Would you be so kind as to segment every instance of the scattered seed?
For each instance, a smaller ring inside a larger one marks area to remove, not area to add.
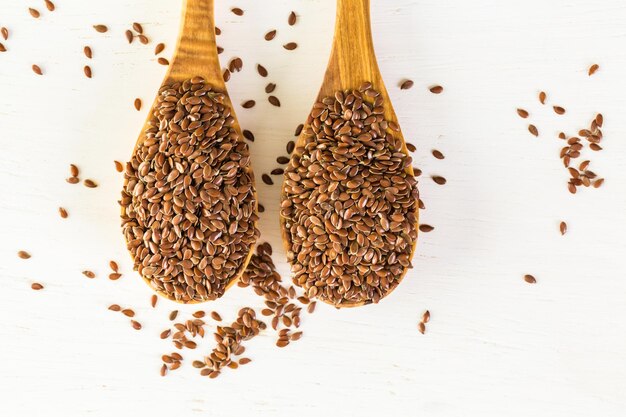
[[[425,334],[426,327],[424,322],[419,322],[418,327],[418,329],[421,334]]]
[[[294,151],[295,147],[295,142],[292,140],[291,140],[287,143],[286,148],[286,150],[288,154],[290,154]]]
[[[407,149],[411,152],[415,152],[416,150],[416,146],[409,142],[407,142],[406,145]]]
[[[212,319],[216,321],[220,321],[221,323],[222,319],[221,316],[216,311],[212,311],[210,315]]]
[[[602,186],[605,180],[603,178],[599,178],[593,182],[593,186],[594,188],[598,188]]]
[[[292,11],[289,16],[288,20],[288,24],[291,26],[295,25],[297,21],[297,17],[296,13]]]
[[[152,308],[155,308],[158,301],[158,296],[155,294],[154,293],[151,297],[151,299],[150,303]]]
[[[90,66],[84,66],[84,73],[87,78],[92,78],[92,71]]]
[[[269,173],[272,175],[280,175],[284,174],[284,169],[280,168],[275,168]]]
[[[223,53],[224,49],[225,48],[223,48],[218,45],[217,48],[217,52],[218,56],[219,54]]]
[[[591,143],[589,146],[590,149],[594,151],[599,151],[603,149],[601,146],[596,143]]]
[[[137,35],[137,37],[142,44],[147,45],[149,43],[149,39],[144,35],[140,34],[141,35]]]
[[[100,33],[104,33],[108,31],[108,27],[106,25],[98,24],[99,25],[94,25],[93,27],[96,31]]]
[[[169,61],[165,58],[161,57],[160,56],[157,60],[158,63],[165,66],[169,65]]]
[[[31,256],[28,252],[21,250],[17,252],[18,257],[22,259],[27,259],[31,258]]]
[[[276,30],[272,30],[268,32],[267,32],[264,37],[266,41],[270,41],[274,39],[276,35],[277,31]]]
[[[35,18],[39,18],[40,17],[40,13],[37,9],[31,8],[29,8],[29,12],[31,16]]]
[[[273,181],[270,176],[266,174],[262,174],[262,179],[265,184],[269,185],[273,185]]]
[[[269,95],[268,100],[273,106],[280,107],[280,102],[278,98],[274,96],[270,96]]]
[[[85,179],[83,182],[86,187],[91,188],[95,188],[99,185],[96,182],[90,179]]]
[[[163,363],[160,369],[160,374],[163,378],[167,373],[168,369],[166,365],[164,364]]]
[[[126,30],[125,32],[125,36],[129,44],[133,42],[134,36],[134,35],[130,30]]]
[[[588,71],[588,75],[590,76],[596,73],[596,72],[599,68],[599,65],[597,64],[593,64],[589,67]]]
[[[518,115],[523,118],[527,118],[529,115],[528,111],[524,110],[525,109],[518,108],[517,111]]]
[[[116,312],[117,312],[121,311],[121,307],[117,304],[113,304],[109,306],[108,309],[109,310]]]
[[[293,42],[289,42],[289,43],[283,45],[283,48],[287,50],[294,50],[298,47],[297,43]]]
[[[2,27],[1,29],[0,27],[0,33],[2,36],[4,40],[8,40],[9,36],[9,32],[7,28],[6,27]]]
[[[169,337],[171,334],[171,329],[167,329],[160,333],[160,337],[161,339],[165,339]]]
[[[429,310],[426,310],[423,314],[422,318],[422,322],[424,323],[428,323],[430,320],[430,314]]]
[[[436,150],[432,150],[432,155],[437,159],[441,159],[439,160],[445,159],[445,157],[440,151]]]
[[[268,94],[272,93],[275,89],[276,88],[276,84],[272,83],[268,83],[265,88],[265,92]]]
[[[115,160],[114,163],[115,167],[117,172],[123,172],[124,168],[122,163],[118,161]]]
[[[43,75],[43,73],[41,69],[38,65],[32,65],[32,69],[35,74],[39,75]]]
[[[154,55],[157,55],[161,53],[165,48],[165,44],[163,43],[159,43],[155,46]]]
[[[235,7],[236,8],[232,8],[231,11],[232,13],[238,16],[243,16],[244,12],[241,8]]]
[[[109,275],[109,279],[112,280],[117,280],[123,275],[119,273],[112,273],[110,274]]]
[[[443,93],[443,87],[439,85],[437,85],[429,88],[429,91],[434,94],[440,94],[442,91]]]
[[[61,217],[62,218],[64,219],[68,217],[68,213],[66,209],[60,206],[58,210]]]
[[[524,274],[524,279],[527,283],[534,284],[536,283],[536,280],[534,276],[527,274],[525,276]]]
[[[222,74],[224,82],[228,82],[229,81],[231,77],[231,73],[229,69],[227,67],[225,70],[224,68],[223,74]]]
[[[232,73],[241,71],[243,67],[243,61],[240,57],[235,57],[230,61],[229,68],[230,72]]]
[[[533,124],[529,124],[528,127],[528,131],[533,135],[536,137],[537,137],[539,133],[538,134],[538,129]]]
[[[563,107],[559,106],[553,106],[553,110],[556,111],[554,112],[560,115],[564,114],[566,111]]]
[[[439,176],[432,176],[433,181],[437,184],[439,185],[443,185],[446,184],[447,180],[443,177]]]
[[[244,358],[246,357],[239,359],[238,363],[240,364],[238,365],[244,365],[250,363],[252,360],[248,358]]]
[[[143,34],[143,28],[141,24],[136,22],[135,21],[132,25],[133,28],[137,33],[142,34]]]
[[[124,309],[120,312],[126,316],[131,318],[135,316],[135,312],[131,309]]]
[[[545,92],[541,91],[539,94],[539,100],[541,104],[545,104],[545,101],[547,96]]]
[[[420,226],[419,224],[419,230],[422,232],[426,233],[430,232],[435,229],[434,228],[433,226],[425,224],[421,224]]]
[[[170,312],[169,317],[168,317],[170,321],[171,321],[175,320],[178,314],[178,310],[173,310],[175,311]]]
[[[289,163],[289,158],[284,156],[280,156],[276,158],[277,163],[281,164],[285,164]]]
[[[82,271],[82,274],[88,278],[92,279],[96,277],[96,274],[93,272],[89,270],[84,270],[86,271]]]
[[[559,228],[561,235],[564,235],[567,231],[567,226],[566,222],[562,221],[561,220],[559,227]]]
[[[599,113],[596,116],[595,120],[596,124],[598,127],[602,127],[603,125],[603,115]]]
[[[268,76],[268,72],[266,68],[259,64],[257,66],[257,70],[260,76],[261,75],[262,77],[266,77]]]
[[[242,107],[246,109],[248,109],[254,107],[256,103],[255,102],[254,100],[247,100],[242,103]]]
[[[215,32],[216,36],[217,36],[221,35],[222,32],[220,28],[216,26],[215,27]]]
[[[404,80],[400,85],[400,89],[403,90],[407,90],[413,87],[414,86],[414,82],[412,80],[408,79],[406,80]]]
[[[31,289],[38,291],[39,290],[43,289],[45,287],[41,284],[36,282],[31,284]]]
[[[132,320],[130,321],[133,328],[133,329],[137,330],[141,330],[142,326],[140,323],[134,320]]]
[[[85,56],[90,59],[92,58],[92,50],[89,46],[85,46],[83,50]]]
[[[134,106],[137,111],[140,111],[142,106],[142,102],[140,98],[136,98],[134,101]]]
[[[55,10],[55,6],[53,2],[49,0],[45,0],[45,3],[48,10],[52,12],[53,11]]]
[[[119,268],[118,264],[115,261],[111,260],[110,262],[109,260],[109,265],[110,269],[114,271],[114,272],[118,272]]]

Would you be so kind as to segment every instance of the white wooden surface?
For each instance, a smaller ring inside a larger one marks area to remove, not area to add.
[[[626,5],[622,0],[477,1],[372,0],[373,27],[380,64],[407,140],[417,145],[416,164],[425,172],[419,183],[426,207],[421,220],[437,228],[421,236],[413,269],[396,292],[378,306],[339,311],[325,305],[303,320],[304,339],[281,350],[274,346],[275,335],[271,330],[247,344],[252,364],[214,380],[199,377],[189,363],[212,347],[208,339],[196,353],[185,351],[185,366],[164,378],[158,376],[161,354],[172,352],[171,343],[158,338],[174,305],[161,299],[156,310],[149,308],[150,291],[132,270],[120,231],[117,202],[122,179],[111,162],[128,158],[147,109],[137,113],[131,105],[136,96],[150,103],[166,68],[156,64],[152,51],[156,41],[167,43],[166,56],[173,51],[181,2],[168,0],[56,1],[57,11],[49,14],[41,1],[1,0],[0,25],[12,30],[6,53],[0,54],[0,257],[0,358],[0,416],[254,416],[623,416],[626,411],[626,273],[624,236],[626,232],[626,81]],[[217,25],[222,29],[223,63],[233,55],[244,58],[244,72],[234,74],[228,86],[235,104],[252,97],[260,103],[252,110],[236,109],[242,124],[258,137],[252,148],[256,175],[271,170],[297,124],[305,118],[323,76],[333,30],[334,2],[330,0],[217,1]],[[607,179],[602,189],[585,189],[574,197],[566,191],[566,174],[558,158],[560,129],[572,134],[587,125],[596,111],[605,114],[605,151],[593,155],[592,169]],[[278,186],[259,185],[260,199],[267,209],[260,224],[263,236],[273,244],[282,275],[288,277],[277,229]],[[229,323],[242,305],[260,306],[262,301],[249,290],[236,288],[205,309],[219,311]],[[122,32],[134,21],[141,21],[153,43],[127,45]],[[134,308],[145,329],[135,332],[123,316],[105,310],[111,302]],[[99,181],[96,190],[65,184],[69,163],[79,164],[82,177]],[[514,109],[526,107],[542,135],[533,139]],[[93,80],[84,79],[82,47],[87,44],[94,49]],[[564,105],[567,115],[558,116],[535,100],[538,90],[546,90],[550,104]],[[271,80],[283,105],[279,110],[266,103],[262,88]],[[107,280],[109,258],[119,261],[125,276],[117,283]],[[425,335],[418,334],[416,324],[425,308],[433,314]],[[285,20],[292,8],[301,16],[297,26],[288,27]],[[415,80],[415,88],[401,92],[396,86],[405,77]],[[253,67],[259,61],[271,72],[268,80],[259,77]],[[438,186],[427,178],[435,173],[447,177],[448,185]],[[279,31],[276,41],[265,42],[262,35],[273,27]],[[42,10],[42,18],[34,21],[26,10],[33,5]],[[286,52],[280,45],[291,40],[300,43],[296,52]],[[586,68],[596,61],[602,67],[594,77],[587,77]],[[439,97],[426,91],[435,82],[446,88]],[[569,222],[569,233],[563,237],[557,232],[560,219]],[[106,23],[111,32],[98,35],[90,25]],[[79,273],[88,268],[98,272],[98,279],[88,280]],[[22,248],[34,256],[25,262],[14,255]],[[528,286],[521,276],[534,273],[539,283]],[[56,207],[67,207],[71,218],[60,220]],[[36,62],[46,73],[38,78],[29,68]],[[246,9],[242,18],[228,12],[233,5]],[[429,153],[435,147],[447,157],[438,162]],[[47,286],[41,293],[29,289],[34,280]],[[181,308],[187,315],[197,308]]]

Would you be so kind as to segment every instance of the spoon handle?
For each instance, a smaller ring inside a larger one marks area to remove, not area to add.
[[[191,78],[198,75],[205,77],[211,83],[222,80],[216,46],[214,19],[214,0],[185,0],[183,6],[183,13],[181,27],[176,49],[170,68],[170,77],[177,80]]]
[[[350,86],[357,88],[362,82],[367,81],[377,82],[380,76],[373,46],[370,19],[370,0],[337,0],[337,8],[334,38],[331,55],[324,83],[336,90]]]

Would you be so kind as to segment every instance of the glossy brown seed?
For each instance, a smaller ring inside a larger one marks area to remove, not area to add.
[[[588,75],[590,76],[596,73],[599,68],[599,65],[597,64],[593,64],[589,67],[588,71]]]
[[[603,115],[599,113],[596,115],[595,122],[598,127],[602,127],[603,125]]]
[[[161,339],[165,339],[169,337],[171,334],[171,329],[167,329],[160,333],[160,337]]]
[[[96,182],[90,179],[85,179],[83,182],[84,185],[89,188],[95,188],[99,185]]]
[[[133,329],[137,330],[141,330],[142,326],[140,323],[134,320],[132,320],[130,321],[133,328]]]
[[[560,132],[558,136],[561,139],[566,139],[566,136],[564,132]]]
[[[434,228],[433,226],[425,224],[421,224],[420,226],[419,224],[419,230],[422,232],[426,233],[430,232],[435,229]]]
[[[436,150],[432,150],[432,155],[437,159],[441,159],[439,160],[445,159],[445,157],[442,152],[439,152],[441,151],[434,149]]]
[[[560,115],[564,114],[566,111],[563,107],[559,106],[553,106],[553,108],[554,112]]]
[[[135,316],[135,312],[131,309],[124,309],[120,312],[126,316],[131,318]]]
[[[300,136],[301,133],[304,127],[304,124],[299,124],[296,129],[294,133],[294,136]]]
[[[89,46],[85,46],[83,50],[85,56],[90,59],[92,58],[93,54],[92,55],[92,50]]]
[[[161,53],[165,48],[165,44],[163,43],[159,43],[155,46],[154,55],[157,55]]]
[[[265,34],[264,38],[266,41],[270,41],[274,39],[276,35],[277,31],[275,30],[271,30]]]
[[[249,109],[255,106],[256,102],[253,100],[247,100],[242,103],[242,107],[246,109]]]
[[[534,276],[527,274],[525,276],[524,274],[524,279],[527,283],[534,284],[536,283],[536,280]]]
[[[298,46],[298,44],[294,42],[290,42],[283,45],[283,48],[287,50],[295,50]]]
[[[154,293],[151,297],[150,302],[151,307],[154,308],[156,307],[158,300],[158,296],[155,294]]]
[[[262,179],[265,184],[269,185],[273,185],[273,181],[270,176],[266,174],[262,174]]]
[[[276,84],[274,83],[268,83],[265,88],[265,92],[268,94],[272,93],[275,89],[276,88]]]
[[[31,16],[35,18],[39,18],[40,17],[40,13],[37,9],[31,8],[29,8],[29,12]]]
[[[424,322],[419,322],[418,325],[418,329],[421,334],[425,334],[426,328],[426,327]]]
[[[273,106],[280,107],[280,102],[278,98],[274,96],[270,96],[269,95],[268,100]]]
[[[124,168],[123,164],[121,162],[114,160],[114,163],[116,171],[121,173],[122,171],[123,173]]]
[[[287,347],[285,346],[289,345],[289,340],[279,339],[278,341],[277,339],[276,346],[278,346],[280,348]]]
[[[240,8],[236,7],[235,8],[231,8],[231,12],[236,15],[238,16],[242,16],[244,15],[244,11]]]
[[[225,70],[224,68],[223,74],[222,74],[224,82],[228,82],[229,81],[231,77],[231,73],[229,69],[227,67]]]
[[[218,45],[217,48],[217,52],[218,56],[219,54],[223,53],[224,49],[225,48],[223,48]]]
[[[266,77],[268,76],[268,72],[266,68],[263,66],[259,64],[257,66],[257,71],[262,77]]]
[[[241,71],[243,67],[243,61],[240,57],[235,57],[230,61],[229,65],[229,69],[232,73]]]
[[[60,217],[64,219],[68,217],[68,213],[66,209],[62,207],[59,207],[58,209]]]
[[[288,19],[288,24],[291,26],[295,25],[297,21],[297,16],[295,12],[293,11],[292,11],[289,16]]]
[[[589,146],[590,149],[594,151],[599,151],[603,149],[601,146],[596,143],[591,143]]]
[[[165,58],[161,57],[160,56],[157,60],[158,63],[165,66],[169,65],[169,61]]]
[[[407,149],[411,152],[415,152],[416,150],[416,146],[413,144],[409,142],[407,142],[406,145]]]
[[[109,306],[108,309],[109,310],[116,312],[117,312],[121,311],[121,307],[117,304],[113,304]]]
[[[1,42],[0,45],[0,52],[6,52],[6,48]]]
[[[0,27],[0,33],[4,40],[8,40],[9,36],[9,32],[7,28],[6,27],[2,27],[1,29]]]
[[[221,323],[222,319],[221,316],[216,311],[212,311],[211,314],[210,313],[212,319],[216,321],[220,321]]]
[[[426,310],[423,314],[422,318],[422,322],[424,323],[428,323],[430,320],[430,314],[429,310]]]
[[[243,130],[242,135],[243,133],[244,138],[252,142],[256,141],[255,140],[255,137],[253,133],[251,131],[247,130]]]
[[[593,182],[593,186],[594,188],[598,188],[602,186],[605,180],[603,178],[599,178]]]
[[[37,65],[32,65],[32,69],[35,74],[39,75],[43,75],[42,69]]]
[[[204,311],[200,310],[193,313],[192,316],[196,318],[201,318],[205,317],[206,313]]]
[[[295,147],[295,142],[292,140],[291,140],[287,143],[286,147],[286,151],[289,155],[290,154],[294,151]]]
[[[446,184],[447,180],[443,177],[439,176],[433,176],[431,177],[435,183],[439,185],[443,185]]]
[[[532,124],[529,124],[528,126],[528,130],[533,136],[537,137],[539,133],[537,127]]]
[[[170,321],[171,321],[175,320],[178,314],[178,310],[175,310],[171,311],[168,317]]]
[[[41,284],[36,282],[31,284],[31,289],[36,290],[40,290],[44,288],[45,287]]]
[[[166,376],[168,369],[166,364],[162,364],[162,365],[160,369],[160,376],[164,377],[165,376]]]
[[[258,212],[261,213],[265,212],[265,209],[263,205],[259,203],[258,206]]]
[[[517,111],[518,115],[523,118],[527,118],[529,115],[528,111],[524,110],[525,109],[518,108]]]
[[[276,162],[280,164],[285,164],[289,163],[289,158],[284,156],[280,156],[276,158]]]
[[[545,92],[541,91],[539,94],[539,100],[541,104],[545,104],[545,99],[546,101],[547,96]]]
[[[439,94],[443,92],[443,87],[439,85],[436,85],[429,88],[429,91],[434,94]]]
[[[84,66],[84,73],[87,78],[92,78],[92,71],[90,66]]]
[[[83,273],[82,274],[88,278],[92,279],[96,277],[96,274],[93,272],[89,270],[85,270],[81,272]]]
[[[50,11],[54,11],[55,9],[55,4],[50,0],[45,0],[46,8]]]
[[[142,102],[140,98],[136,98],[134,101],[134,106],[137,111],[140,111],[142,106]]]
[[[559,225],[559,229],[562,236],[563,235],[567,232],[567,223],[563,221],[561,221]]]
[[[239,359],[238,363],[240,364],[238,365],[244,365],[250,363],[252,360],[248,358],[244,357],[244,358]]]
[[[272,175],[280,175],[284,174],[284,169],[280,168],[275,168],[269,173]]]
[[[316,301],[312,301],[307,307],[307,311],[310,315],[311,314],[315,311],[316,305]]]
[[[125,36],[129,44],[133,42],[134,39],[134,35],[130,30],[126,30],[125,32]]]
[[[217,36],[221,35],[222,32],[220,28],[216,26],[215,27],[215,32],[216,36]]]
[[[100,24],[96,25],[93,25],[93,28],[99,33],[104,33],[108,31],[108,27],[105,25]]]
[[[137,35],[137,37],[142,44],[147,45],[149,43],[149,39],[144,35],[141,34]]]
[[[413,87],[414,86],[414,82],[412,80],[408,79],[406,80],[404,80],[400,85],[400,89],[403,90],[407,90]]]
[[[21,250],[17,252],[17,256],[21,259],[27,259],[31,258],[31,256],[28,252]]]
[[[141,24],[136,22],[135,21],[132,25],[133,28],[137,33],[142,34],[143,34],[143,28]]]
[[[577,190],[575,185],[573,183],[569,182],[568,185],[568,191],[573,194],[576,194]]]

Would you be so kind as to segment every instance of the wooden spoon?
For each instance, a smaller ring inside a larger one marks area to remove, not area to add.
[[[224,82],[217,53],[214,19],[214,0],[184,0],[181,27],[175,51],[162,85],[169,85],[177,82],[181,82],[199,76],[204,78],[206,84],[211,85],[213,90],[225,94],[223,104],[231,109],[231,114],[235,121],[232,127],[239,135],[239,141],[243,141],[243,136]],[[144,139],[144,132],[148,127],[148,123],[153,117],[154,108],[157,104],[156,97],[136,143],[134,152]],[[253,254],[253,248],[251,247],[238,276],[229,283],[226,290],[236,283],[245,270],[248,263]],[[163,292],[155,290],[150,284],[149,280],[142,276],[143,280],[159,295],[177,302],[186,303],[175,299]],[[199,301],[191,300],[188,304],[199,303]],[[122,216],[125,212],[124,206],[122,207]],[[256,191],[254,191],[256,201]]]
[[[398,124],[396,116],[379,70],[374,50],[371,32],[370,15],[370,0],[337,0],[335,31],[331,53],[324,80],[316,100],[317,103],[326,97],[334,97],[335,92],[350,89],[357,89],[365,82],[370,82],[374,90],[378,91],[384,100],[384,116],[386,120]],[[283,243],[286,251],[290,250],[290,241],[285,223],[286,219],[281,216],[280,220],[281,224]],[[337,307],[355,307],[367,304],[364,302],[345,302],[337,304],[322,300]],[[394,131],[394,136],[402,141],[402,152],[409,155],[402,133]],[[409,268],[405,268],[403,274],[387,292],[385,296],[392,292],[402,280]],[[303,146],[305,142],[305,137],[303,132],[297,140],[296,149]],[[416,241],[411,251],[411,256],[415,253]],[[413,168],[409,167],[408,172],[413,175]],[[292,158],[299,156],[294,152]],[[416,223],[419,215],[416,211]],[[282,196],[285,195],[283,186]],[[306,125],[302,132],[306,131]]]

